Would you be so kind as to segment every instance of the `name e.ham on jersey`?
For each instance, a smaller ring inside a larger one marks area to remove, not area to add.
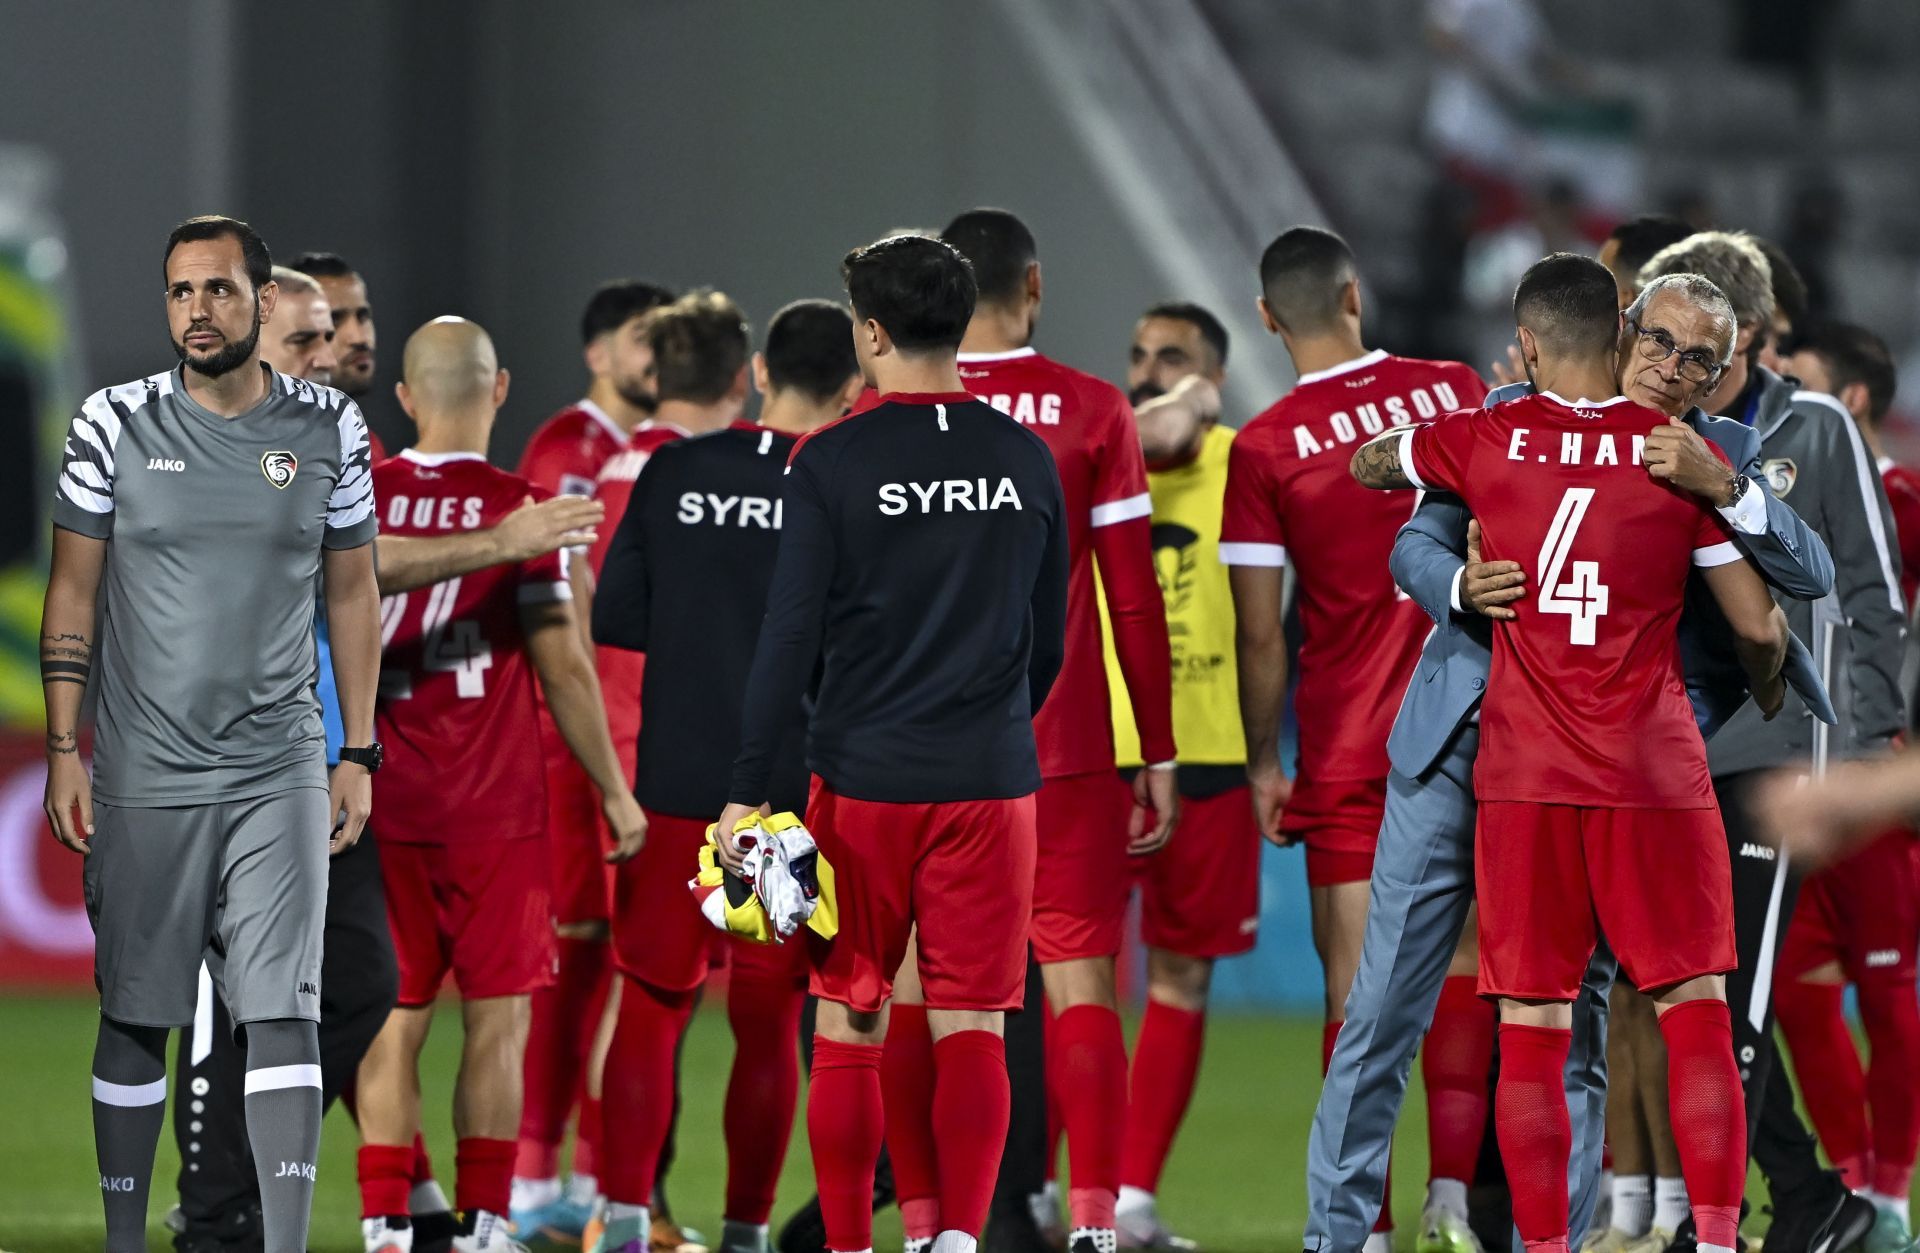
[[[1390,426],[1405,426],[1416,420],[1427,420],[1464,408],[1453,386],[1436,380],[1430,387],[1414,387],[1405,395],[1389,396],[1380,401],[1355,404],[1350,411],[1336,410],[1325,419],[1325,429],[1319,433],[1309,424],[1301,423],[1294,427],[1297,456],[1303,459],[1380,435]],[[1371,382],[1370,377],[1355,382]]]
[[[1555,461],[1561,465],[1588,465],[1599,467],[1642,464],[1646,437],[1638,433],[1627,439],[1626,459],[1623,463],[1620,445],[1613,433],[1602,432],[1589,439],[1584,431],[1561,431],[1558,447],[1554,452],[1528,450],[1528,438],[1532,433],[1532,429],[1515,427],[1511,433],[1507,454],[1509,460],[1524,462],[1530,460],[1540,463]],[[1575,409],[1581,416],[1594,416],[1592,412]]]

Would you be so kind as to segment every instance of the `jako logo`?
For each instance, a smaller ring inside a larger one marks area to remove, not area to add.
[[[1900,960],[1900,953],[1898,949],[1885,949],[1868,952],[1865,959],[1865,965],[1870,968],[1881,968],[1890,967],[1898,964]]]
[[[1749,841],[1743,843],[1739,856],[1769,861],[1774,861],[1776,857],[1776,850],[1770,846]]]
[[[184,460],[175,460],[152,458],[147,464],[147,469],[175,472],[183,472],[185,468]]]
[[[289,1177],[302,1179],[310,1182],[315,1180],[316,1174],[315,1166],[310,1163],[292,1162],[282,1161],[275,1178],[285,1178]]]
[[[131,1176],[123,1176],[117,1177],[101,1175],[100,1180],[101,1190],[108,1192],[121,1192],[130,1193],[135,1191],[136,1183],[135,1178]]]
[[[298,995],[318,995],[317,985],[311,982],[302,981],[298,986]]]
[[[1019,511],[1023,507],[1010,478],[1001,477],[989,496],[987,479],[897,483],[883,484],[878,490],[880,512],[887,516],[898,516],[907,512],[911,506],[909,492],[917,499],[920,513],[994,510],[1005,506]]]

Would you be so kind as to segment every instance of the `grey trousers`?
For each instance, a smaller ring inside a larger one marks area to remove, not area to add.
[[[1381,1210],[1392,1136],[1418,1047],[1429,1026],[1474,895],[1474,828],[1473,763],[1478,747],[1478,726],[1463,725],[1441,760],[1417,781],[1392,773],[1373,872],[1363,954],[1313,1121],[1308,1150],[1308,1208],[1304,1247],[1313,1253],[1358,1253]],[[1574,1138],[1569,1170],[1571,1240],[1583,1235],[1597,1200],[1604,1128],[1607,995],[1617,967],[1603,943],[1589,966],[1575,1011],[1566,1081]]]

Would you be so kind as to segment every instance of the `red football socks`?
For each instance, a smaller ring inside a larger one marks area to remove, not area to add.
[[[1844,986],[1784,979],[1775,985],[1775,1012],[1792,1057],[1794,1071],[1812,1123],[1821,1143],[1850,1189],[1871,1187],[1870,1138],[1867,1109],[1867,1080],[1843,1013]]]
[[[796,1046],[805,990],[787,981],[743,979],[736,973],[729,989],[728,1016],[736,1047],[724,1105],[723,1124],[728,1157],[725,1219],[761,1226],[769,1221],[797,1104],[799,1082]]]
[[[1489,1096],[1488,1084],[1497,1014],[1493,1005],[1476,994],[1476,976],[1449,976],[1444,982],[1434,1017],[1422,1051],[1422,1070],[1429,1110],[1430,1178],[1472,1182],[1485,1128]]]
[[[933,1125],[936,1082],[934,1046],[924,1005],[893,1003],[880,1067],[886,1117],[886,1144],[892,1163],[905,1236],[910,1239],[933,1239],[941,1230],[939,1165]]]
[[[433,1168],[423,1135],[416,1133],[411,1150],[410,1183],[416,1185],[434,1180]]]
[[[1572,1134],[1563,1076],[1571,1044],[1571,1030],[1503,1023],[1498,1027],[1501,1063],[1496,1099],[1496,1134],[1508,1177],[1515,1227],[1528,1249],[1559,1253],[1567,1247],[1569,1201],[1567,1183]]]
[[[597,1177],[603,1131],[602,1098],[588,1095],[582,1087],[576,1129],[575,1147],[571,1173],[576,1176]]]
[[[1372,1230],[1377,1233],[1393,1232],[1391,1158],[1388,1165],[1379,1212]],[[1330,1021],[1323,1024],[1322,1070],[1323,1078],[1326,1074],[1343,1025],[1343,1021]]]
[[[1010,1114],[1011,1098],[1004,1039],[991,1031],[969,1030],[947,1035],[934,1045],[936,1078],[932,1114],[939,1183],[938,1222],[940,1229],[960,1231],[977,1238],[984,1228],[1006,1139]]]
[[[1120,1177],[1120,1184],[1155,1193],[1177,1132],[1191,1101],[1204,1048],[1205,1011],[1189,1011],[1149,999],[1134,1047],[1129,1106]]]
[[[462,1138],[456,1142],[455,1208],[463,1214],[481,1210],[505,1216],[509,1210],[512,1172],[517,1150],[517,1141],[504,1139]]]
[[[411,1173],[414,1160],[414,1147],[364,1144],[357,1153],[357,1172],[361,1197],[363,1217],[403,1216],[409,1214],[409,1199],[412,1183]]]
[[[618,1018],[603,1077],[603,1120],[621,1130],[622,1152],[602,1155],[600,1184],[609,1201],[638,1206],[650,1204],[661,1153],[673,1117],[676,1055],[679,1039],[695,1001],[692,992],[669,992],[628,977],[623,983]]]
[[[1701,999],[1681,1003],[1660,1014],[1659,1025],[1669,1053],[1668,1078],[1671,1124],[1700,1244],[1738,1248],[1738,1213],[1747,1174],[1747,1130],[1742,1088],[1734,1060],[1729,1009],[1723,1000]],[[1502,1035],[1502,1065],[1506,1064],[1505,1039]]]
[[[1119,1161],[1126,1116],[1127,1061],[1123,1033],[1117,1012],[1102,1005],[1080,1004],[1058,1013],[1048,1039],[1046,1062],[1049,1087],[1057,1094],[1067,1141],[1069,1172],[1069,1213],[1071,1228],[1112,1229],[1119,1182]]]
[[[1873,1192],[1884,1197],[1908,1196],[1920,1137],[1920,1004],[1910,980],[1891,980],[1858,985],[1859,1005],[1871,1052],[1871,1066],[1865,1083],[1873,1130]]]
[[[816,1036],[807,1105],[808,1132],[829,1250],[852,1253],[872,1248],[872,1193],[876,1164],[886,1129],[880,1073],[882,1049],[878,1046],[839,1043]]]
[[[604,1004],[610,969],[610,946],[606,941],[558,938],[557,982],[533,993],[531,1022],[523,1065],[524,1099],[514,1174],[527,1179],[557,1178],[561,1143],[577,1095],[581,1092],[585,1063],[599,1020],[599,1007]]]

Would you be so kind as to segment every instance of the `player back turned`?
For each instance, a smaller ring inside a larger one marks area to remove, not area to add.
[[[1041,782],[1032,721],[1060,667],[1066,606],[1066,525],[1059,478],[1041,440],[965,392],[953,358],[976,302],[971,266],[945,243],[904,235],[854,251],[845,262],[858,358],[879,403],[801,439],[790,461],[781,502],[782,536],[742,716],[743,740],[719,827],[724,847],[736,825],[770,797],[770,772],[792,711],[820,666],[806,757],[816,781],[806,821],[836,875],[841,905],[839,934],[816,960],[811,985],[820,1000],[807,1115],[829,1249],[847,1253],[871,1249],[872,1178],[883,1133],[880,1063],[883,1011],[916,924],[919,973],[936,1054],[930,1121],[940,1150],[938,1253],[971,1253],[984,1220],[1008,1125],[1009,1093],[1002,1036],[1004,1011],[1022,1006],[1035,851],[1034,794]]]
[[[1668,1049],[1671,1120],[1702,1253],[1729,1253],[1736,1246],[1747,1138],[1723,975],[1735,964],[1730,863],[1704,750],[1680,671],[1677,629],[1691,570],[1697,568],[1727,617],[1758,705],[1770,718],[1784,697],[1785,620],[1718,515],[1703,501],[1645,473],[1641,443],[1668,418],[1616,394],[1620,320],[1612,277],[1595,261],[1559,253],[1531,266],[1514,296],[1521,347],[1536,394],[1373,440],[1353,457],[1354,476],[1370,486],[1428,486],[1460,495],[1480,524],[1485,558],[1516,560],[1541,573],[1512,621],[1497,622],[1475,779],[1478,808],[1475,863],[1480,917],[1480,993],[1500,999],[1500,1064],[1495,1125],[1513,1196],[1514,1225],[1530,1250],[1566,1249],[1570,1123],[1563,1082],[1575,998],[1601,930],[1633,984],[1653,996]]]

